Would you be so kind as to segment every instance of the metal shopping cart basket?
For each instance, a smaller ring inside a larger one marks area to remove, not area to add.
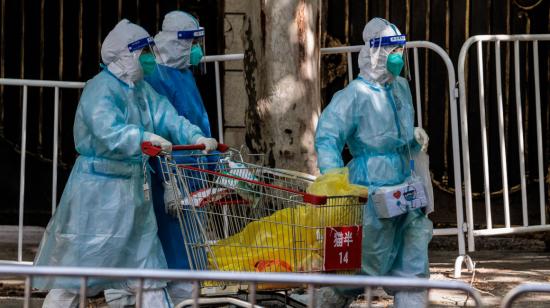
[[[309,194],[305,191],[314,179],[296,172],[271,168],[245,162],[240,152],[223,146],[220,153],[206,154],[199,151],[188,151],[184,154],[175,154],[162,153],[158,148],[147,145],[143,150],[148,156],[156,156],[160,162],[165,181],[174,187],[180,204],[177,212],[190,265],[193,269],[204,270],[271,272],[300,272],[304,273],[321,272],[356,272],[361,266],[362,211],[367,198],[351,196],[326,197]],[[174,150],[196,150],[201,146],[174,146]],[[227,285],[216,282],[206,282],[203,287],[227,287]],[[257,289],[280,289],[290,286],[274,286],[262,285]],[[184,163],[176,163],[176,155],[185,156]],[[231,285],[240,289],[248,287],[237,282]]]

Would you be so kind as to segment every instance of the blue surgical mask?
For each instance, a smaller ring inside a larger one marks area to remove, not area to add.
[[[197,44],[192,46],[190,54],[190,64],[195,66],[199,64],[203,56],[203,52],[201,47],[199,47],[201,46]]]
[[[402,68],[403,70],[404,62],[403,57],[401,54],[397,53],[392,53],[387,57],[387,61],[386,66],[388,71],[395,77],[400,75]]]

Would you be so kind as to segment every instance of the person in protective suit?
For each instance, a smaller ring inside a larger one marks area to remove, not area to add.
[[[205,30],[192,15],[182,11],[172,11],[165,15],[162,26],[162,30],[155,36],[155,43],[160,56],[156,60],[153,54],[143,54],[140,59],[145,72],[145,80],[160,94],[166,96],[179,114],[187,118],[190,122],[199,127],[204,135],[210,137],[211,133],[209,119],[192,72],[201,65],[200,61],[203,56]],[[175,197],[182,192],[174,192],[173,186],[167,183],[162,175],[157,160],[151,163],[156,175],[152,180],[153,201],[157,220],[159,227],[158,233],[167,260],[168,268],[175,269],[192,269],[182,233],[181,226],[185,226],[183,232],[190,232],[187,227],[193,224],[188,220],[193,219],[188,211],[182,211],[183,224],[180,226],[179,219],[176,210],[178,203]],[[178,303],[192,296],[192,284],[184,282],[168,282],[168,291],[174,302]],[[180,153],[175,153],[174,158],[178,164],[196,165],[199,158],[195,156],[189,156],[189,151]],[[201,182],[188,180],[188,184],[191,192],[201,189]],[[200,159],[213,162],[218,156],[210,155]],[[195,178],[200,178],[200,174],[196,174]]]
[[[153,38],[142,28],[124,19],[118,23],[105,39],[101,48],[103,70],[86,83],[77,108],[74,125],[74,136],[77,158],[55,214],[50,221],[40,245],[34,264],[38,266],[70,266],[159,269],[168,267],[157,234],[157,226],[148,189],[149,181],[148,170],[141,151],[141,142],[148,141],[159,146],[168,153],[171,149],[171,141],[177,143],[204,143],[205,138],[200,128],[190,123],[186,118],[179,116],[168,100],[154,91],[151,86],[142,80],[143,72],[138,58],[143,49],[154,48]],[[33,287],[50,290],[44,302],[44,307],[77,307],[81,279],[43,276],[33,279]],[[111,308],[135,304],[135,292],[139,282],[135,280],[114,280],[90,277],[87,281],[87,295],[92,296],[112,287],[113,292],[105,292],[106,301]],[[171,307],[172,303],[165,289],[166,283],[162,281],[145,280],[142,305],[146,307]],[[214,150],[216,140],[208,139],[208,150]]]
[[[391,218],[380,218],[376,212],[372,195],[378,188],[401,184],[412,175],[409,163],[412,154],[420,150],[427,151],[428,137],[422,128],[414,127],[414,111],[411,94],[407,80],[399,76],[404,65],[403,52],[405,38],[394,24],[380,18],[374,18],[367,23],[363,32],[364,45],[359,54],[360,75],[342,90],[336,93],[320,117],[316,132],[315,145],[318,158],[318,165],[322,174],[329,172],[334,168],[345,167],[341,153],[346,143],[353,158],[347,165],[351,182],[369,187],[370,197],[363,214],[362,273],[373,276],[429,277],[428,246],[432,236],[432,223],[427,217],[428,210],[419,208]],[[427,305],[427,290],[385,290],[394,295],[394,307],[423,307]]]
[[[162,26],[162,30],[154,38],[161,59],[154,59],[152,54],[145,54],[139,57],[145,71],[145,80],[160,94],[166,96],[180,115],[184,116],[192,123],[201,128],[204,136],[211,136],[211,130],[208,116],[194,78],[192,68],[202,67],[201,60],[204,53],[204,40],[205,30],[192,15],[182,11],[172,11],[165,15]]]

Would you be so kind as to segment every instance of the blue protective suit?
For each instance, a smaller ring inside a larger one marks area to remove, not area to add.
[[[195,125],[200,127],[205,137],[211,137],[210,125],[208,116],[194,78],[190,69],[180,69],[158,64],[149,75],[145,75],[145,80],[160,94],[166,96],[180,115],[186,118]]]
[[[369,81],[359,76],[345,88],[335,94],[332,100],[320,117],[316,133],[315,144],[318,157],[318,164],[322,174],[330,169],[344,166],[341,153],[346,143],[353,158],[349,163],[350,179],[352,183],[368,186],[371,193],[379,186],[394,185],[402,182],[410,175],[408,145],[412,152],[419,150],[419,146],[414,139],[413,133],[414,125],[414,112],[410,90],[407,81],[399,76],[392,82],[384,86]],[[394,218],[381,219],[377,216],[370,198],[364,211],[363,232],[362,272],[369,275],[383,276],[387,275],[405,277],[428,277],[429,273],[427,248],[432,235],[432,223],[420,209]]]
[[[145,80],[159,93],[166,96],[175,108],[180,116],[185,116],[192,123],[200,127],[203,133],[207,137],[211,137],[209,120],[199,92],[192,73],[188,68],[182,70],[162,65],[156,65],[151,74],[145,76]],[[160,168],[157,161],[152,164],[157,176],[152,179],[153,198],[155,213],[159,227],[158,234],[167,260],[168,268],[183,269],[191,269],[182,234],[182,230],[177,217],[172,216],[165,211],[164,198],[163,178],[160,172]],[[184,164],[192,164],[196,163],[196,158],[178,156],[178,153],[173,153],[177,163]],[[189,212],[184,210],[184,219],[193,219],[188,216]],[[190,181],[188,184],[197,186],[201,184]],[[189,187],[191,191],[196,191],[195,187]],[[201,177],[197,174],[197,178]],[[147,62],[146,60],[141,63]]]
[[[134,88],[130,88],[105,69],[87,83],[82,94],[76,113],[74,127],[74,141],[79,154],[65,188],[57,210],[48,225],[35,260],[35,265],[140,268],[166,268],[166,262],[157,233],[157,226],[151,201],[144,199],[144,175],[140,145],[144,138],[144,132],[154,133],[176,143],[195,143],[202,134],[201,130],[179,115],[165,97],[157,94],[147,82],[137,81]],[[34,287],[42,289],[58,288],[78,290],[80,283],[78,279],[38,277],[33,280]],[[133,282],[89,279],[88,284],[91,293],[98,290],[110,288],[126,289],[133,286]],[[153,288],[166,286],[164,282],[146,281],[144,287]]]

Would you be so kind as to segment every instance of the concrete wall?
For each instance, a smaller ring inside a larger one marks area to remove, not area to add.
[[[223,108],[224,142],[229,145],[237,148],[245,143],[245,125],[244,121],[247,102],[243,72],[243,65],[242,61],[231,61],[224,64],[223,79],[224,83],[223,92]],[[225,0],[224,20],[225,54],[242,53],[244,49],[242,44],[241,35],[241,31],[245,14],[245,6],[248,1],[236,0]]]

